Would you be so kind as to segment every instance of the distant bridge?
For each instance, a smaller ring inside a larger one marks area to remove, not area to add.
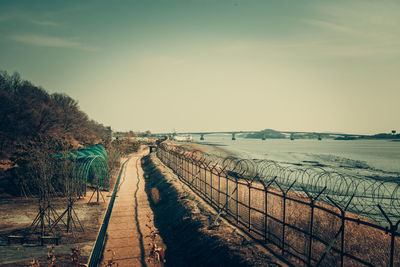
[[[306,132],[296,131],[276,131],[274,132],[289,135],[291,140],[293,140],[297,138],[307,136],[311,139],[310,137],[314,137],[314,139],[322,140],[322,138],[337,138],[335,137],[350,138],[364,137],[368,135],[351,134],[335,133]],[[182,132],[166,133],[156,134],[162,136],[167,136],[171,137],[175,135],[200,135],[200,140],[205,140],[205,135],[216,134],[232,134],[232,140],[236,140],[236,134],[252,134],[261,133],[264,131],[210,131],[208,132]],[[268,134],[264,132],[260,139],[264,140],[268,139]]]

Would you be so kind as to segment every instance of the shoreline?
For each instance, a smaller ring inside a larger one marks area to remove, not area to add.
[[[239,143],[230,145],[227,140],[221,138],[220,142],[207,141],[205,142],[193,141],[193,144],[203,148],[208,153],[223,157],[232,156],[241,158],[264,159],[271,160],[283,165],[311,167],[321,167],[349,174],[362,175],[368,177],[374,177],[391,178],[400,176],[400,170],[394,159],[398,153],[396,149],[399,143],[396,140],[354,140],[356,143],[346,143],[352,141],[338,141],[338,147],[330,140],[328,144],[309,142],[309,140],[298,140],[299,142],[286,140],[286,142],[272,142],[264,141],[261,143],[253,139],[241,139]],[[383,147],[387,149],[387,155],[383,156],[375,153],[370,154],[362,154],[362,150],[366,153],[375,151],[374,149]],[[246,143],[242,141],[249,141],[250,148],[246,150]],[[289,142],[294,142],[292,147]],[[358,143],[360,141],[364,141],[365,143]],[[371,147],[368,149],[363,149],[366,147]],[[394,156],[388,157],[389,154]],[[355,151],[359,152],[353,153]]]

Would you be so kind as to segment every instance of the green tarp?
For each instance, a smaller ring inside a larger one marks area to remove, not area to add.
[[[93,156],[100,156],[104,158],[105,159],[107,159],[107,155],[104,147],[100,145],[94,145],[96,146],[92,146],[88,147],[73,151],[69,154],[69,156],[74,158],[79,159],[85,158]]]
[[[108,168],[106,160],[107,159],[107,155],[104,147],[100,145],[95,145],[70,152],[70,153],[65,155],[57,154],[56,156],[60,158],[67,158],[71,160],[74,164],[72,174],[72,178],[82,185],[82,187],[86,187],[86,183],[92,186],[98,186],[102,188],[108,188],[110,180]],[[85,189],[82,190],[86,191]]]

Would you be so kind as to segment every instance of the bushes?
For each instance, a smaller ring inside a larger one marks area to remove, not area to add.
[[[111,146],[112,146],[114,150],[118,151],[121,155],[127,155],[131,153],[137,152],[139,150],[141,143],[136,141],[130,141],[126,139],[122,140],[116,140],[112,141]]]
[[[63,143],[50,137],[41,137],[39,136],[24,144],[20,144],[13,155],[12,160],[15,164],[14,168],[7,171],[9,182],[17,188],[8,188],[10,193],[27,196],[38,195],[45,186],[47,191],[53,194],[57,192],[62,192],[65,188],[65,180],[69,178],[71,166],[69,160],[59,160],[55,155],[55,153],[65,153],[70,146],[66,143]]]
[[[44,89],[36,86],[27,81],[22,80],[18,74],[9,75],[5,72],[0,72],[0,150],[2,153],[1,157],[6,158],[16,150],[17,146],[28,143],[38,137],[50,137],[59,141],[64,141],[77,147],[91,145],[101,142],[106,143],[110,137],[111,129],[88,119],[87,115],[79,109],[78,102],[67,95],[58,93],[51,94],[47,93]]]
[[[106,145],[110,143],[111,135],[111,128],[102,125],[90,120],[86,114],[79,109],[78,102],[67,95],[58,93],[50,94],[43,89],[34,85],[28,81],[22,80],[17,72],[12,75],[0,71],[0,159],[13,167],[6,170],[5,166],[0,166],[0,184],[6,192],[15,195],[36,195],[39,189],[37,185],[41,180],[51,179],[51,190],[62,191],[65,183],[63,175],[65,162],[61,163],[56,160],[53,154],[81,147],[102,143]]]

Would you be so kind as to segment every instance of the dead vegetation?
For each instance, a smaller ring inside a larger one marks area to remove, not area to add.
[[[216,216],[215,212],[202,201],[187,190],[170,170],[164,167],[156,157],[146,156],[141,164],[146,176],[146,190],[150,198],[158,200],[150,202],[155,215],[154,223],[168,248],[165,252],[166,266],[279,266],[278,262],[264,249],[254,241],[241,234],[239,230],[220,220],[213,226],[213,222]]]
[[[37,199],[31,199],[13,198],[11,199],[5,199],[1,200],[0,209],[0,266],[5,267],[24,266],[28,266],[32,260],[32,255],[34,255],[34,261],[36,261],[42,266],[47,266],[48,261],[47,254],[49,250],[46,246],[52,245],[40,246],[36,237],[29,234],[29,227],[37,213]],[[69,264],[73,261],[71,258],[71,249],[76,249],[79,247],[80,254],[78,262],[82,264],[87,262],[90,251],[96,238],[102,216],[107,203],[100,203],[100,205],[88,205],[87,203],[91,192],[89,191],[88,196],[77,201],[74,206],[76,212],[84,227],[84,232],[80,230],[74,231],[74,234],[63,231],[60,232],[60,244],[54,248],[55,263],[59,266],[63,264]],[[10,245],[6,244],[8,235],[26,236],[23,246],[15,241]],[[62,198],[58,198],[53,201],[55,210],[60,214],[64,210],[66,199]]]
[[[391,235],[387,231],[364,224],[361,222],[373,223],[359,216],[350,213],[346,213],[343,238],[344,243],[343,247],[346,254],[356,257],[367,263],[377,266],[389,266]],[[329,243],[334,239],[333,248],[328,253],[322,262],[324,266],[335,266],[340,263],[340,254],[342,233],[337,234],[342,226],[342,218],[339,216],[340,212],[337,208],[317,201],[315,202],[312,231],[314,237],[311,244],[311,254],[314,264],[321,258]],[[305,259],[310,245],[309,235],[290,227],[291,226],[309,233],[311,225],[311,208],[309,204],[309,199],[305,196],[295,192],[289,192],[286,204],[286,217],[287,231],[285,239],[287,243],[287,249],[292,253]],[[275,218],[282,219],[283,209],[282,199],[280,190],[273,188],[268,189],[277,195],[270,194],[268,200],[270,207],[268,210],[269,214]],[[268,231],[278,237],[282,237],[282,225],[269,220]],[[360,266],[360,262],[345,256],[344,259],[344,266]],[[394,266],[400,265],[400,255],[394,252]],[[395,248],[400,246],[400,241],[398,237],[395,240]],[[265,199],[259,199],[260,203]],[[275,251],[279,252],[279,248]]]
[[[161,148],[159,152],[161,156],[180,177],[205,199],[217,209],[224,210],[223,215],[234,224],[240,227],[266,246],[274,250],[276,254],[284,255],[291,263],[297,266],[311,265],[336,266],[343,262],[344,266],[396,266],[400,265],[400,255],[397,250],[400,245],[399,232],[394,228],[385,228],[371,221],[346,211],[345,204],[337,205],[332,199],[332,205],[328,205],[318,201],[312,196],[281,188],[279,183],[263,184],[233,176],[235,174],[220,172],[216,166],[204,164],[204,160],[199,161],[198,156],[195,152],[186,151],[181,153],[165,153]],[[393,256],[393,261],[391,265],[391,256]],[[391,247],[392,236],[394,241]],[[186,160],[185,156],[191,156]]]

